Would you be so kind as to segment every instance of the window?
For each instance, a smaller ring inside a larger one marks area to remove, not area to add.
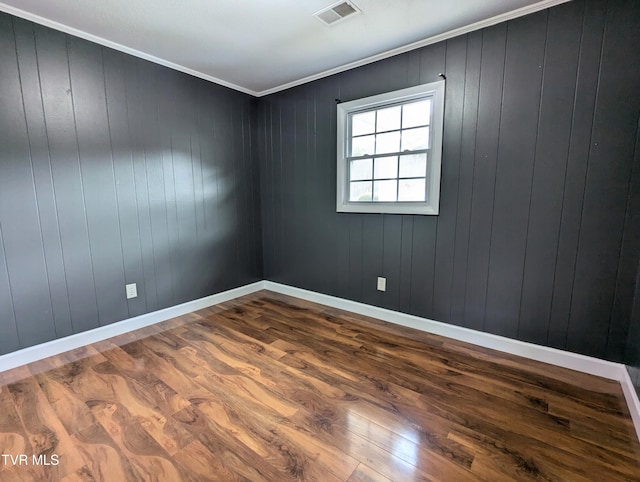
[[[437,82],[338,104],[337,115],[337,212],[418,214],[429,215],[438,215],[443,125],[444,97],[444,80]]]

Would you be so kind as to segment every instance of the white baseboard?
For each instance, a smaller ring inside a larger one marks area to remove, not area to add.
[[[618,381],[621,385],[639,439],[640,441],[640,402],[625,366],[621,364],[499,336],[390,310],[269,281],[261,281],[164,309],[16,351],[0,356],[0,372],[14,368],[154,324],[265,289],[389,322],[531,359]]]
[[[356,313],[400,325],[462,341],[542,362],[618,381],[621,385],[639,439],[640,441],[640,404],[625,365],[583,355],[525,342],[432,320],[336,297],[265,280],[263,288],[276,292]]]
[[[396,324],[443,336],[508,353],[582,372],[620,381],[620,369],[626,371],[624,365],[595,358],[499,336],[437,321],[331,296],[269,281],[265,281],[265,289],[368,316]]]
[[[254,283],[167,308],[117,322],[86,331],[22,349],[0,356],[0,372],[30,363],[71,350],[155,324],[179,316],[227,301],[264,289],[264,281],[259,281]]]
[[[620,382],[628,407],[639,441],[640,439],[640,401],[639,399],[628,372],[625,367]]]

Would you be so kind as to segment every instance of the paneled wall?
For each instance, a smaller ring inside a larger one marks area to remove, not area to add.
[[[0,12],[0,353],[69,335],[262,279],[261,238],[257,166],[252,164],[253,98]],[[124,284],[136,282],[139,297],[126,301]]]
[[[258,149],[260,160],[265,275],[267,279],[509,337],[613,360],[623,360],[629,337],[633,294],[638,264],[638,245],[634,245],[627,216],[634,169],[638,168],[634,154],[640,106],[640,3],[632,0],[578,0],[266,97],[258,105]],[[436,80],[441,71],[447,78],[440,216],[367,215],[336,213],[335,99],[350,100]],[[387,277],[387,292],[376,291],[376,276]]]
[[[626,272],[636,273],[635,286],[630,283],[625,286],[625,297],[633,295],[633,301],[630,312],[630,324],[625,353],[625,362],[630,366],[629,372],[640,397],[640,264],[637,259],[637,254],[640,249],[640,121],[636,134],[635,153],[631,186],[626,216],[625,236],[621,261],[628,261],[620,268]]]
[[[640,297],[637,283],[639,260],[640,114],[640,4],[632,0],[575,0],[552,9],[462,36],[257,100],[169,69],[0,13],[0,354],[169,306],[263,278],[268,279],[518,339],[620,361],[640,369]],[[440,71],[448,75],[440,216],[361,215],[335,212],[335,98],[345,101],[436,80]],[[139,298],[125,300],[124,284],[137,282]],[[375,291],[377,275],[387,277],[386,293]]]

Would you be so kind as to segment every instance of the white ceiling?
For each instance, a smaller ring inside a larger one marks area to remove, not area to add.
[[[27,0],[5,0],[0,5],[1,10],[241,91],[255,95],[263,95],[486,26],[546,8],[568,0],[352,0],[362,12],[331,26],[326,26],[313,17],[314,13],[332,4],[335,0]]]

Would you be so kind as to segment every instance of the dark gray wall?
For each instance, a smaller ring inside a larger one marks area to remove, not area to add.
[[[636,272],[635,286],[630,283],[625,287],[625,296],[633,296],[633,301],[630,310],[630,324],[625,353],[625,361],[629,366],[629,372],[640,397],[640,265],[638,252],[640,251],[640,120],[636,134],[635,157],[633,168],[632,181],[627,208],[623,249],[624,254],[620,260],[628,262],[620,267],[623,272]]]
[[[640,398],[640,368],[639,368],[632,366],[627,365],[626,367],[630,378],[632,382],[636,392]]]
[[[302,86],[259,100],[0,13],[0,354],[210,294],[262,278],[264,248],[264,275],[269,279],[528,341],[625,362],[640,369],[639,209],[640,205],[639,64],[640,5],[632,0],[577,1]],[[349,100],[435,80],[442,70],[448,75],[441,216],[352,215],[335,213],[335,98]],[[138,282],[139,298],[125,301],[124,283]],[[389,279],[385,295],[374,290],[379,274]]]
[[[575,1],[263,98],[258,107],[258,145],[261,175],[264,268],[267,279],[505,336],[620,361],[639,337],[629,338],[638,256],[627,214],[632,177],[640,103],[640,2],[632,0]],[[436,80],[438,72],[446,72],[447,84],[440,216],[359,215],[335,212],[335,97],[345,101]],[[376,276],[387,277],[387,292],[376,292]]]
[[[252,121],[254,98],[43,27],[0,13],[0,354],[162,308],[262,279],[261,240],[257,166],[252,163]],[[137,282],[139,297],[126,302],[124,285]]]

